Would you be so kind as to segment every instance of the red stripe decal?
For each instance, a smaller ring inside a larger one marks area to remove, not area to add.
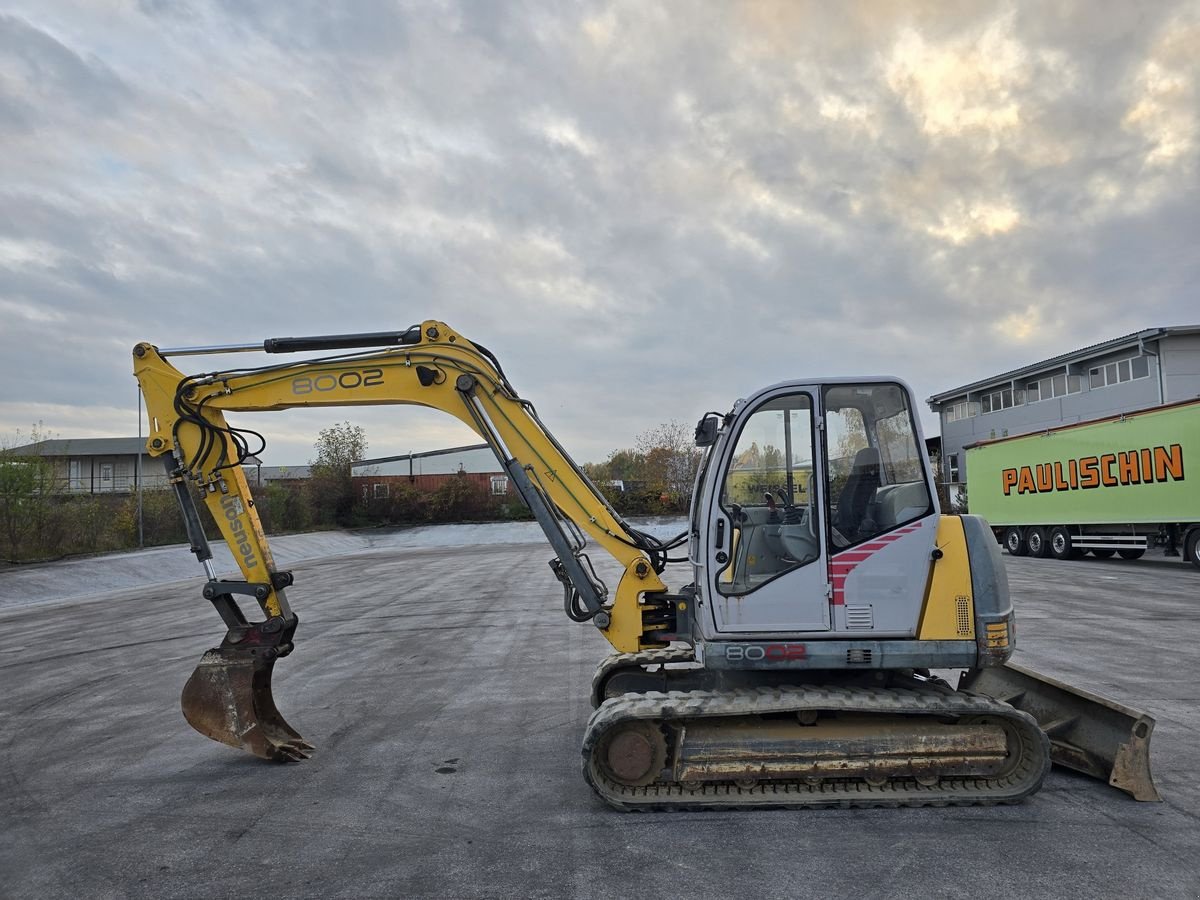
[[[875,553],[904,536],[913,533],[921,528],[921,522],[873,539],[868,543],[862,544],[833,556],[830,561],[831,605],[838,606],[845,606],[845,588],[848,577],[858,565],[867,560]]]

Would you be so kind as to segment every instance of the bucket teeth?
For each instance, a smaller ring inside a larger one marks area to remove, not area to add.
[[[244,750],[264,759],[284,762],[308,759],[315,748],[289,725],[275,706],[270,683],[275,657],[260,652],[260,648],[246,649],[224,646],[207,651],[184,687],[181,702],[184,717],[194,729],[213,740]]]

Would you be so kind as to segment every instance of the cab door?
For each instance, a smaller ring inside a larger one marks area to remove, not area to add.
[[[709,482],[714,486],[708,499],[707,586],[717,633],[772,633],[829,631],[831,621],[823,517],[822,481],[817,424],[817,388],[789,387],[765,391],[745,406],[723,446]]]

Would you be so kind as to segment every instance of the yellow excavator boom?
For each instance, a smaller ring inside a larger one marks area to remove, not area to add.
[[[174,354],[255,349],[268,352],[329,349],[387,342],[394,346],[278,365],[186,375],[166,360],[171,353],[142,342],[134,348],[134,371],[144,393],[150,425],[148,453],[164,460],[188,524],[192,545],[210,577],[205,592],[229,628],[224,645],[208,652],[184,693],[184,714],[201,733],[268,758],[298,758],[311,749],[279,715],[270,696],[270,673],[274,660],[290,652],[297,619],[285,598],[291,575],[277,571],[241,462],[247,454],[247,437],[226,422],[226,411],[261,411],[303,407],[408,404],[440,409],[464,422],[494,449],[559,554],[551,565],[565,589],[569,615],[593,621],[618,652],[635,652],[655,646],[657,595],[667,590],[660,577],[664,547],[624,523],[543,425],[532,405],[517,395],[492,355],[440,322],[430,320],[405,332],[324,339],[273,339],[252,347],[182,348]],[[217,580],[192,498],[198,490],[238,563],[243,582]],[[621,563],[624,571],[613,598],[592,567],[585,548],[589,539]],[[266,620],[248,622],[234,598],[242,595],[254,598]]]

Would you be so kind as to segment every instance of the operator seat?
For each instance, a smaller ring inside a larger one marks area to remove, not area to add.
[[[879,454],[875,448],[868,447],[860,450],[856,453],[850,474],[840,493],[833,524],[849,541],[854,542],[877,532],[877,528],[873,522],[867,521],[867,512],[881,484]]]

